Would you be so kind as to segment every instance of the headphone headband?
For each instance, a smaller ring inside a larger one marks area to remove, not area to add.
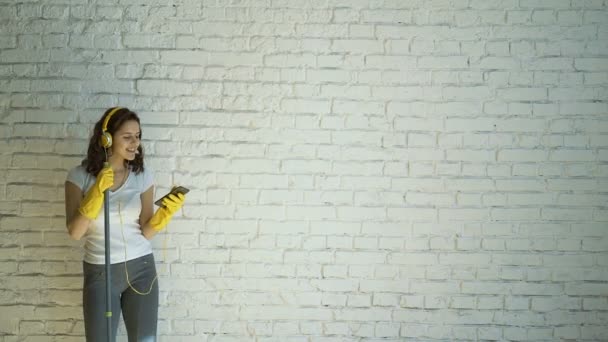
[[[103,123],[102,128],[102,132],[106,132],[107,131],[107,127],[110,119],[118,110],[123,109],[123,107],[115,107],[106,117]]]

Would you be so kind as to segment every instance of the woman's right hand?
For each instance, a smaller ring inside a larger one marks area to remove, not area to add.
[[[82,200],[79,209],[80,214],[92,220],[96,219],[100,212],[103,205],[104,197],[104,191],[110,188],[114,182],[114,174],[111,167],[104,167],[97,175],[96,183],[90,189]]]
[[[106,190],[110,188],[111,188],[114,183],[114,173],[112,167],[107,166],[103,168],[102,168],[100,172],[98,174],[96,180],[96,186],[98,190],[102,193]]]

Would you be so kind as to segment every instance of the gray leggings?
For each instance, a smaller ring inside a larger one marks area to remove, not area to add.
[[[112,322],[112,341],[116,341],[117,330],[121,311],[123,315],[129,342],[152,342],[156,341],[158,311],[158,279],[154,284],[150,293],[146,295],[137,294],[128,285],[125,273],[125,263],[111,264]],[[105,292],[106,285],[105,280],[105,265],[96,265],[83,262],[84,279],[83,294],[83,306],[86,338],[86,342],[107,341],[107,326]],[[146,293],[156,275],[155,263],[153,254],[149,254],[126,262],[130,283],[139,292]]]

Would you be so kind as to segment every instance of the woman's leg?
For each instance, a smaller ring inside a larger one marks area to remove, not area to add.
[[[145,295],[139,294],[129,287],[123,293],[121,299],[121,305],[129,342],[156,342],[159,297],[158,282],[153,254],[152,254],[126,262],[127,269],[131,285],[140,293],[149,293]]]
[[[87,342],[107,342],[107,328],[106,305],[106,286],[104,265],[94,265],[83,262],[84,283],[83,288],[83,308],[86,339]],[[120,292],[116,287],[114,281],[112,281],[112,299],[112,337],[111,341],[115,341],[117,333],[118,323],[120,316]]]

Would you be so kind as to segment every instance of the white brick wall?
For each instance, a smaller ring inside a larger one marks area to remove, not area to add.
[[[358,342],[419,340],[608,341],[608,0],[245,0],[167,0],[33,0],[0,2],[0,342],[33,341],[83,341],[80,243],[70,241],[64,226],[63,184],[67,170],[78,163],[84,154],[91,125],[110,105],[128,106],[141,114],[146,150],[161,194],[174,183],[192,188],[182,215],[154,243],[161,274],[160,341],[257,341]]]

